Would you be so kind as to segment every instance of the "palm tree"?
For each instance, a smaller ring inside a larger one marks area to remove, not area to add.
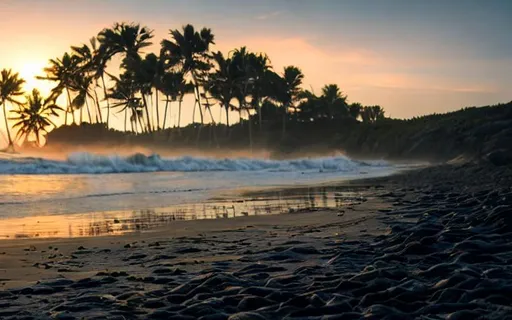
[[[235,95],[236,87],[235,83],[236,81],[236,67],[231,58],[225,58],[223,54],[220,51],[212,54],[213,59],[216,64],[216,70],[211,76],[209,84],[209,90],[213,98],[216,99],[225,110],[226,116],[226,124],[228,128],[230,127],[229,116],[229,110],[234,108],[231,103]]]
[[[259,126],[261,132],[263,127],[263,119],[261,110],[261,106],[263,98],[265,94],[265,90],[267,82],[268,74],[271,70],[270,61],[265,54],[257,54],[251,53],[249,56],[249,68],[248,70],[252,85],[251,86],[251,94],[252,98],[251,102],[252,108],[256,110],[258,114]]]
[[[195,88],[194,83],[185,81],[185,80],[182,73],[181,75],[181,79],[178,86],[177,90],[180,94],[178,100],[179,105],[178,108],[178,121],[177,125],[179,129],[180,127],[181,121],[182,105],[185,95],[189,94],[193,94],[195,90]]]
[[[190,23],[183,27],[183,31],[177,30],[170,30],[171,40],[163,40],[161,43],[163,56],[167,67],[178,67],[183,71],[185,75],[191,75],[194,86],[196,102],[194,106],[194,111],[196,103],[198,105],[200,114],[201,124],[205,124],[201,107],[201,95],[199,85],[199,73],[207,71],[211,68],[209,61],[209,51],[210,45],[214,44],[214,36],[209,28],[204,28],[198,33]]]
[[[85,76],[92,76],[94,82],[90,81],[90,85],[94,85],[92,91],[95,95],[91,97],[96,106],[96,122],[103,122],[103,119],[101,109],[99,102],[99,98],[97,93],[96,88],[99,87],[98,80],[103,75],[104,71],[104,67],[101,66],[101,60],[98,52],[96,38],[92,37],[90,40],[90,47],[84,43],[81,47],[71,46],[73,54],[77,56],[79,60],[80,69],[81,73]]]
[[[254,70],[253,72],[254,65],[253,54],[247,51],[246,47],[244,47],[235,50],[231,58],[236,71],[235,80],[235,92],[234,97],[238,102],[238,110],[240,118],[240,122],[242,125],[242,114],[244,110],[248,116],[249,138],[249,142],[251,150],[253,145],[252,136],[252,128],[251,109],[254,105],[251,104],[246,100],[251,96],[254,82]]]
[[[304,76],[302,72],[298,67],[292,66],[288,66],[284,68],[280,87],[277,83],[275,86],[280,92],[276,95],[278,96],[278,100],[282,105],[283,109],[282,132],[283,137],[286,132],[286,121],[288,117],[288,112],[291,107],[297,112],[297,103],[301,100],[302,96],[302,91],[301,87],[303,82]],[[278,78],[275,82],[279,82]]]
[[[123,54],[124,56],[121,66],[132,71],[136,70],[141,60],[140,55],[141,50],[152,45],[153,31],[146,27],[142,27],[138,24],[115,23],[113,27],[104,29],[98,34],[97,38],[100,45],[98,49],[98,54],[100,61],[97,72],[101,74],[104,90],[105,88],[105,83],[103,74],[106,64],[114,56],[118,54]],[[107,127],[109,122],[108,117],[110,112],[107,112]],[[108,93],[106,97],[110,96]]]
[[[55,97],[44,99],[43,98],[37,89],[33,89],[32,93],[26,96],[26,103],[21,105],[19,109],[10,111],[18,116],[9,119],[16,121],[12,128],[18,128],[17,139],[23,138],[28,139],[32,136],[34,136],[38,146],[42,145],[41,140],[48,132],[48,127],[51,126],[56,127],[55,123],[49,118],[54,117],[58,117],[57,111],[65,111],[55,104]]]
[[[75,86],[74,82],[76,78],[76,75],[79,70],[79,65],[80,59],[76,56],[65,53],[62,58],[52,59],[49,60],[50,66],[44,69],[46,76],[36,78],[40,79],[58,82],[57,86],[52,89],[52,96],[56,98],[61,95],[64,90],[66,91],[68,106],[65,112],[65,124],[67,124],[67,114],[72,112],[73,123],[75,123],[75,116],[73,111],[72,102],[70,91],[72,91]]]
[[[359,103],[353,103],[349,105],[349,113],[351,117],[357,120],[360,117],[363,110],[363,106]]]
[[[367,106],[363,108],[361,113],[361,117],[364,123],[374,123],[385,118],[385,114],[383,108],[377,105],[375,106]]]
[[[8,139],[8,145],[5,151],[14,151],[14,144],[10,134],[9,124],[8,122],[6,106],[7,102],[16,105],[22,105],[22,103],[15,98],[23,95],[22,85],[26,82],[22,79],[21,79],[18,73],[13,73],[12,70],[3,69],[0,73],[0,101],[3,109],[5,125]]]
[[[337,84],[330,84],[322,87],[322,94],[321,99],[323,102],[325,107],[329,114],[330,119],[336,119],[340,118],[345,117],[349,114],[348,105],[346,101],[346,97],[341,91]]]
[[[141,60],[139,54],[142,49],[152,45],[151,39],[153,38],[153,30],[151,30],[146,27],[142,27],[138,24],[115,23],[113,27],[102,30],[98,35],[98,42],[100,43],[99,52],[103,59],[107,61],[117,54],[124,54],[123,64],[128,67],[133,61]]]
[[[168,112],[171,103],[171,111],[172,109],[172,102],[177,101],[181,94],[179,88],[182,82],[184,82],[183,73],[177,72],[166,72],[162,77],[160,85],[160,89],[165,96],[166,105],[165,105],[163,121],[163,129],[167,128],[166,127],[166,123],[167,117],[170,112]]]
[[[324,102],[321,97],[317,96],[313,91],[306,90],[300,93],[301,102],[298,106],[298,117],[301,121],[305,122],[314,121],[321,119],[329,119],[330,115],[329,112],[324,105]]]
[[[96,88],[98,85],[98,79],[101,79],[104,97],[107,105],[106,126],[109,129],[110,117],[110,100],[108,96],[106,83],[105,76],[107,64],[110,58],[107,54],[105,46],[102,48],[97,46],[98,41],[99,42],[97,37],[90,38],[91,49],[93,50],[94,58],[94,64],[93,64],[95,76],[94,75]],[[99,107],[99,100],[96,95],[96,100]],[[102,115],[101,110],[99,110],[100,116]]]
[[[135,74],[140,85],[141,91],[143,95],[145,106],[147,103],[145,99],[145,95],[152,95],[154,89],[155,89],[156,101],[156,116],[157,124],[156,128],[159,129],[160,127],[159,102],[159,91],[162,87],[162,78],[164,74],[164,70],[162,60],[154,53],[149,54],[136,65]]]
[[[132,111],[132,117],[135,112],[137,115],[136,119],[140,119],[139,113],[142,112],[143,107],[141,103],[141,98],[135,96],[138,90],[137,85],[132,79],[128,77],[123,73],[119,78],[113,78],[116,82],[115,86],[109,90],[108,97],[113,99],[117,101],[116,103],[112,104],[112,108],[121,107],[119,113],[124,112],[125,114],[124,130],[127,131],[128,112]]]
[[[92,118],[89,105],[88,98],[94,99],[89,89],[93,82],[93,77],[85,74],[80,73],[75,75],[75,78],[72,85],[73,91],[76,91],[78,93],[72,101],[71,105],[72,105],[73,110],[80,109],[80,124],[83,123],[83,118],[82,113],[84,105],[85,106],[88,114],[89,122],[92,123]]]
[[[130,108],[131,112],[130,121],[132,129],[133,132],[137,132],[138,134],[138,128],[140,127],[142,132],[145,132],[144,127],[142,124],[143,114],[143,110],[140,108]]]

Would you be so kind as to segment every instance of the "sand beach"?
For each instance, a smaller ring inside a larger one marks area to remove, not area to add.
[[[511,211],[512,192],[510,169],[481,164],[447,165],[407,172],[390,177],[344,183],[340,188],[360,192],[360,201],[335,209],[304,209],[281,214],[192,221],[176,221],[171,225],[122,235],[64,239],[17,239],[0,242],[0,318],[5,319],[508,319],[511,315],[512,280]]]

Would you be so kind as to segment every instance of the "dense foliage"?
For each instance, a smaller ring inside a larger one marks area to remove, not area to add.
[[[268,125],[265,131],[256,131],[252,137],[255,150],[268,150],[280,157],[319,154],[335,151],[345,152],[354,157],[440,161],[445,161],[461,156],[468,158],[485,158],[491,153],[502,152],[512,159],[512,101],[510,103],[478,108],[474,107],[444,114],[429,115],[408,120],[385,119],[372,123],[363,123],[350,118],[335,120],[320,120],[312,122],[303,122],[290,118],[285,137],[281,137],[282,129],[280,120]],[[89,125],[61,127],[50,133],[50,140],[52,144],[69,146],[78,145],[112,147],[116,146],[145,147],[158,151],[173,150],[181,148],[196,147],[202,150],[220,151],[228,157],[230,150],[238,149],[246,150],[249,142],[248,119],[229,127],[231,134],[223,135],[228,128],[224,125],[205,125],[206,134],[197,140],[198,123],[181,128],[166,129],[152,134],[133,134],[107,129],[100,125]],[[263,106],[263,113],[267,112]]]
[[[234,122],[228,118],[231,110],[239,113],[238,123],[247,125],[249,144],[253,145],[253,137],[269,131],[279,123],[282,138],[286,135],[287,127],[292,123],[335,122],[349,118],[371,124],[384,118],[384,110],[378,106],[364,107],[358,103],[348,104],[347,98],[336,84],[327,84],[319,95],[301,89],[304,75],[298,66],[287,66],[280,72],[273,69],[269,57],[262,53],[251,52],[245,47],[234,49],[227,56],[220,52],[212,50],[215,37],[209,28],[196,29],[191,24],[179,29],[169,31],[169,39],[161,40],[159,52],[142,55],[142,51],[153,44],[153,30],[138,24],[116,23],[112,27],[103,29],[85,45],[73,46],[61,57],[49,60],[49,65],[44,69],[45,75],[37,77],[56,84],[47,100],[54,105],[60,95],[65,95],[67,106],[59,108],[63,112],[37,113],[25,113],[25,117],[35,117],[15,124],[22,134],[17,135],[22,143],[30,130],[38,143],[47,131],[52,129],[55,119],[46,119],[42,122],[41,117],[53,118],[64,117],[63,125],[82,123],[102,123],[106,129],[111,128],[110,117],[112,113],[121,113],[124,117],[124,131],[136,134],[144,134],[170,128],[168,117],[173,104],[177,103],[179,112],[177,126],[180,127],[183,102],[185,95],[194,95],[193,118],[199,113],[200,124],[194,124],[197,141],[201,140],[201,132],[204,126],[216,126],[211,107],[217,105],[225,111],[225,129],[214,139],[223,139],[234,131],[229,129]],[[15,114],[31,109],[31,101],[21,102],[12,98],[23,94],[22,88],[23,80],[10,70],[2,70],[2,106],[9,102],[20,109]],[[14,146],[8,129],[10,149]],[[8,116],[4,111],[6,125],[9,130]],[[121,59],[119,69],[113,62]],[[41,125],[27,127],[36,121]],[[162,115],[161,103],[165,103]]]
[[[281,155],[328,150],[340,150],[353,155],[390,158],[449,159],[460,155],[479,156],[498,149],[510,150],[512,145],[512,123],[511,104],[480,108],[470,108],[442,115],[433,115],[404,120],[386,118],[381,106],[364,106],[359,103],[349,103],[347,97],[336,84],[326,84],[318,94],[303,88],[304,75],[298,66],[287,66],[281,71],[273,69],[269,57],[262,53],[250,52],[246,47],[236,48],[227,54],[212,50],[216,40],[210,28],[195,29],[191,24],[169,32],[169,38],[160,41],[159,52],[143,54],[143,50],[152,46],[154,38],[153,30],[138,24],[116,23],[112,27],[103,29],[86,44],[71,47],[71,51],[51,60],[40,78],[55,84],[50,96],[44,98],[36,89],[21,102],[24,80],[11,70],[2,69],[0,79],[0,100],[7,129],[8,150],[15,150],[10,128],[16,129],[19,144],[28,139],[42,145],[48,132],[52,130],[50,141],[59,144],[134,145],[146,147],[175,148],[181,147],[259,149],[271,150]],[[191,107],[194,121],[199,115],[199,121],[182,127],[181,114],[184,107]],[[120,113],[124,119],[124,131],[116,131],[111,129],[111,117]],[[216,123],[212,113],[212,106],[218,106],[224,115],[222,122]],[[177,124],[170,125],[170,112],[175,104],[178,109]],[[66,107],[60,107],[55,103],[62,94],[66,99]],[[193,104],[183,104],[186,95],[194,96]],[[10,118],[6,109],[7,103],[16,108]],[[229,119],[232,112],[238,113],[238,119]],[[56,129],[55,123],[61,123],[65,125]],[[62,116],[65,121],[55,121]]]

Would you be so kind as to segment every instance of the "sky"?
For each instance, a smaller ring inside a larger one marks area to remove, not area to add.
[[[12,68],[27,80],[26,89],[39,88],[44,92],[51,88],[51,84],[34,79],[50,58],[61,56],[72,45],[79,45],[115,22],[138,22],[155,30],[155,44],[168,37],[168,31],[189,23],[199,28],[205,26],[211,28],[216,38],[215,50],[226,52],[244,45],[253,51],[267,53],[276,71],[281,72],[284,66],[297,65],[305,74],[304,87],[318,93],[324,84],[337,83],[351,102],[360,102],[364,105],[381,105],[389,117],[406,118],[437,112],[446,112],[468,106],[489,105],[512,100],[512,0],[506,0],[358,0],[260,0],[256,1],[232,0],[72,0],[0,0],[0,68]],[[187,110],[183,116],[184,122],[191,121],[191,111]]]

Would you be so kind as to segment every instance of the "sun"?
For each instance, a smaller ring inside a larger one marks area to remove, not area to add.
[[[35,78],[38,76],[43,76],[44,72],[43,70],[46,66],[46,61],[25,61],[20,64],[19,75],[25,80],[24,89],[28,93],[34,89],[38,89],[44,96],[49,93],[51,89],[51,85],[48,81],[42,80]]]

